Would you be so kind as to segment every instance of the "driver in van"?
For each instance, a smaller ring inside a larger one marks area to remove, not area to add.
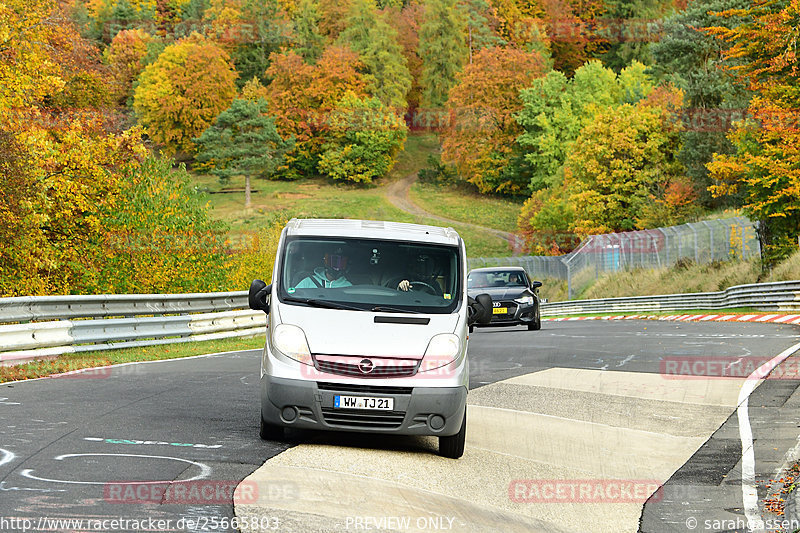
[[[307,277],[303,279],[297,284],[296,288],[335,288],[348,287],[352,285],[346,276],[348,257],[340,247],[328,253],[325,253],[323,259],[323,265],[314,269],[313,275]]]
[[[413,269],[414,273],[411,278],[413,280],[428,285],[435,283],[433,271],[434,266],[433,261],[429,256],[420,256],[417,260],[414,268]],[[397,289],[398,290],[407,292],[411,290],[412,286],[415,282],[408,279],[404,279],[399,282]]]

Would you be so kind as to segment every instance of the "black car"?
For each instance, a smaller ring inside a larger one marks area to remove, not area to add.
[[[538,294],[538,288],[542,286],[542,282],[536,281],[532,282],[523,267],[490,267],[474,269],[468,273],[468,295],[473,298],[479,294],[487,294],[491,296],[493,304],[493,314],[492,319],[488,326],[502,326],[527,325],[529,330],[541,330],[540,300]]]

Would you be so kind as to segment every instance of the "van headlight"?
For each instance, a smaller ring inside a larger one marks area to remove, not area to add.
[[[515,299],[514,301],[519,304],[526,305],[530,305],[534,303],[534,299],[532,295],[528,295],[520,298]]]
[[[447,333],[436,335],[430,341],[420,366],[420,372],[429,371],[450,364],[457,358],[460,353],[460,338],[454,334]]]
[[[287,357],[302,363],[309,365],[313,365],[309,347],[304,332],[300,327],[289,324],[280,324],[273,329],[272,336],[272,344],[275,349]]]

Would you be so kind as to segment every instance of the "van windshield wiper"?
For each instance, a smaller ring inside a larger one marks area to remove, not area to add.
[[[391,307],[385,306],[376,306],[371,309],[372,312],[382,312],[399,313],[422,314],[420,311],[410,310]]]
[[[348,305],[324,300],[305,298],[299,298],[288,296],[283,298],[284,301],[301,303],[316,307],[332,309],[354,310],[363,311],[363,309],[358,307]]]

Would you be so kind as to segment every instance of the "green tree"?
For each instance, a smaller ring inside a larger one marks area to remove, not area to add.
[[[404,122],[401,118],[375,98],[361,98],[352,93],[348,93],[343,97],[331,116],[328,138],[318,164],[320,173],[335,180],[352,181],[358,183],[371,183],[376,179],[386,175],[394,166],[397,154],[402,148],[406,138],[407,130]]]
[[[462,14],[456,8],[455,0],[429,0],[426,7],[426,16],[419,32],[419,54],[423,62],[421,84],[423,89],[422,106],[435,108],[444,106],[448,98],[449,92],[457,83],[457,76],[467,59],[468,52],[464,39],[466,23]]]
[[[212,126],[205,130],[196,142],[202,147],[197,157],[198,161],[206,163],[211,173],[217,176],[224,182],[232,176],[243,175],[245,179],[245,208],[251,207],[251,176],[271,176],[284,162],[285,154],[293,148],[295,139],[283,140],[278,133],[273,119],[266,116],[267,105],[265,100],[253,101],[241,99],[235,99],[229,108],[219,115]]]
[[[629,92],[631,97],[636,93],[645,93],[651,89],[648,78],[642,73],[637,75],[634,70],[622,76],[627,86],[623,91],[613,71],[604,67],[597,61],[590,61],[579,68],[569,81],[562,72],[552,71],[546,76],[533,81],[530,87],[521,91],[522,109],[514,116],[524,130],[516,140],[525,152],[525,159],[529,163],[531,175],[530,190],[534,191],[547,187],[558,187],[563,177],[560,170],[582,128],[590,123],[596,112],[609,106],[618,105]]]
[[[355,0],[352,6],[347,29],[340,34],[339,40],[357,53],[365,69],[364,80],[369,93],[380,100],[385,105],[398,109],[406,109],[406,96],[411,87],[411,78],[402,48],[398,42],[398,32],[384,20],[383,16],[378,13],[372,0]]]
[[[581,117],[574,108],[570,82],[560,71],[552,71],[544,77],[534,80],[531,87],[521,91],[522,109],[514,116],[524,131],[516,140],[525,152],[525,157],[531,168],[530,190],[535,191],[545,188],[557,186],[563,178],[560,170],[581,128]]]
[[[107,230],[102,249],[102,260],[98,265],[98,281],[92,290],[101,293],[177,293],[227,290],[228,262],[231,258],[228,229],[224,223],[214,219],[205,197],[198,191],[192,178],[183,165],[173,168],[174,160],[149,155],[138,165],[127,168],[123,173],[115,207],[106,213],[103,223]]]
[[[491,16],[491,5],[485,0],[459,0],[458,8],[461,10],[466,21],[466,36],[469,55],[468,63],[472,64],[474,54],[484,48],[498,46],[502,46],[506,44],[504,40],[493,32],[489,24],[489,19]]]
[[[239,76],[238,81],[242,84],[247,80],[257,77],[264,83],[268,82],[265,73],[270,64],[269,59],[271,54],[278,51],[289,41],[289,23],[280,15],[277,0],[245,0],[242,9],[242,37],[244,42],[237,44],[233,56],[234,63]]]
[[[301,0],[293,19],[294,36],[295,42],[294,51],[303,57],[306,62],[312,64],[316,62],[323,52],[325,41],[319,29],[319,23],[321,18],[315,0]]]
[[[236,76],[227,53],[216,44],[194,34],[190,37],[167,47],[154,63],[147,66],[140,76],[139,83],[134,92],[134,109],[153,139],[165,145],[168,152],[179,150],[191,152],[196,148],[192,141],[207,128],[218,114],[229,106],[236,92],[235,82]]]

